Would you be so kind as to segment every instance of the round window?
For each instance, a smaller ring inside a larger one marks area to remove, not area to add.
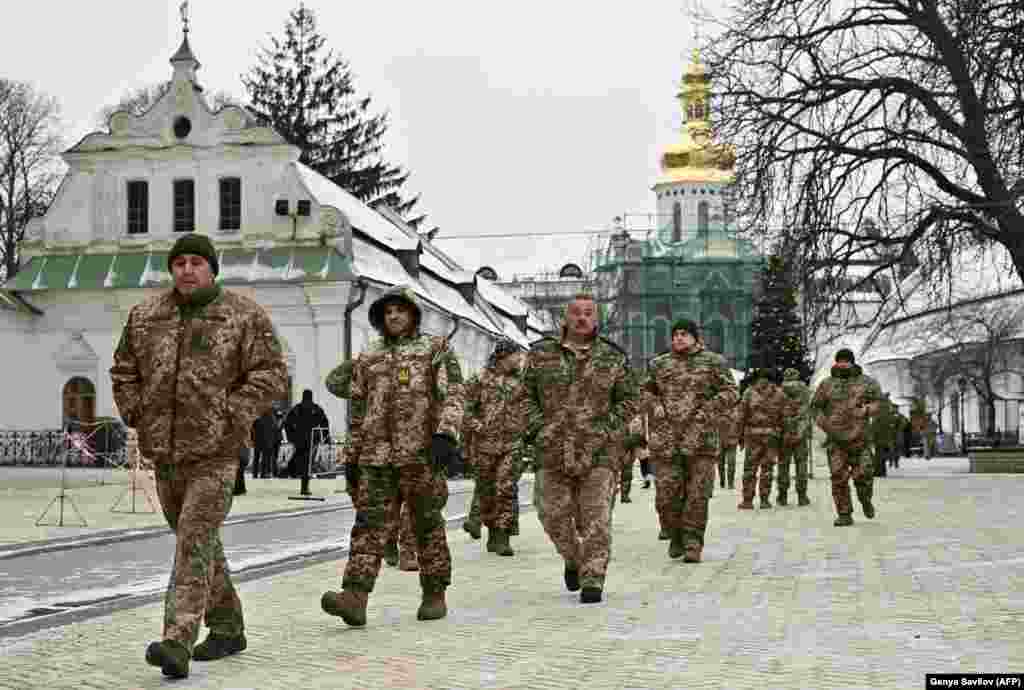
[[[190,133],[192,126],[190,120],[184,116],[180,116],[173,122],[173,130],[176,137],[180,139],[186,138]]]

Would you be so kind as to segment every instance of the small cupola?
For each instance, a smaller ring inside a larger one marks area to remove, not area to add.
[[[198,89],[202,90],[197,81],[196,72],[201,65],[194,55],[190,46],[188,38],[189,30],[188,3],[184,2],[181,7],[181,17],[183,29],[183,37],[182,42],[175,54],[169,59],[174,71],[172,79],[175,82],[182,81],[188,81]]]

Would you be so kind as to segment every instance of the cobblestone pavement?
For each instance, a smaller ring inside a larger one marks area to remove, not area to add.
[[[531,513],[524,516],[514,559],[487,554],[460,529],[448,532],[455,567],[446,620],[418,623],[415,616],[419,598],[417,575],[386,568],[370,601],[368,626],[355,630],[318,610],[321,591],[338,587],[343,560],[241,584],[250,649],[226,660],[193,664],[190,678],[172,683],[142,661],[145,643],[159,636],[162,608],[152,604],[18,638],[0,639],[0,688],[473,688],[922,688],[926,673],[1024,671],[1024,532],[1020,530],[1024,475],[966,475],[962,460],[910,460],[876,483],[878,518],[868,521],[857,512],[853,528],[834,528],[829,485],[819,472],[809,487],[813,506],[737,512],[735,492],[715,490],[704,564],[689,565],[666,558],[666,542],[658,542],[652,491],[634,485],[634,503],[615,508],[613,553],[604,603],[585,606],[563,588],[560,561]]]

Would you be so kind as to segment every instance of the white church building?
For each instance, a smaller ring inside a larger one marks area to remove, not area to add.
[[[338,429],[344,428],[345,404],[325,391],[324,377],[350,353],[358,353],[373,335],[367,308],[389,286],[408,283],[421,299],[424,332],[449,336],[467,375],[481,368],[498,337],[506,336],[526,346],[543,335],[543,325],[522,301],[457,263],[387,210],[377,212],[299,161],[300,151],[237,105],[211,111],[195,76],[199,66],[186,35],[172,59],[172,88],[142,116],[119,110],[109,118],[108,131],[89,134],[63,154],[68,170],[46,215],[33,221],[21,246],[21,270],[0,288],[0,340],[4,384],[0,391],[0,431],[57,429],[73,418],[82,421],[117,415],[108,374],[115,347],[132,306],[172,285],[166,266],[167,253],[181,232],[199,232],[211,237],[219,253],[221,285],[254,298],[267,309],[285,348],[294,403],[308,387]]]

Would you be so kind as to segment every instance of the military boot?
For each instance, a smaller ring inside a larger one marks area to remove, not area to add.
[[[754,508],[752,500],[748,499],[744,499],[741,503],[738,504],[737,508],[741,510],[753,510]]]
[[[220,659],[247,649],[247,641],[244,633],[237,636],[222,636],[211,632],[204,641],[194,648],[192,659],[199,661],[207,661]]]
[[[580,601],[585,604],[594,603],[600,603],[602,599],[602,589],[595,587],[584,587],[581,592],[580,597]]]
[[[621,502],[625,504],[626,503],[631,503],[630,492],[630,484],[623,483],[621,490]]]
[[[497,536],[497,531],[493,528],[489,527],[487,528],[488,534],[486,545],[486,551],[492,553],[496,552]]]
[[[419,570],[418,559],[417,553],[415,551],[403,549],[400,553],[399,564],[399,569],[403,571],[412,572]]]
[[[493,552],[501,556],[514,556],[514,551],[510,545],[508,533],[504,530],[500,529],[490,530],[494,535],[494,547]]]
[[[573,592],[580,590],[579,572],[576,566],[566,562],[563,575],[564,583],[568,591]]]
[[[784,507],[788,506],[788,500],[786,491],[779,491],[777,497],[777,505],[780,507]]]
[[[659,532],[658,539],[661,540],[670,540],[670,535],[667,529],[661,528]]]
[[[833,524],[838,527],[845,526],[850,526],[854,524],[854,522],[851,514],[840,514],[836,519]]]
[[[437,620],[443,618],[447,615],[447,611],[445,595],[445,590],[435,592],[428,592],[424,591],[422,601],[417,613],[417,620]]]
[[[188,677],[190,657],[187,648],[179,642],[172,640],[164,640],[160,642],[153,642],[146,648],[145,659],[149,665],[160,667],[164,675],[170,678],[179,679]]]
[[[870,499],[865,499],[861,501],[864,516],[869,519],[873,519],[876,513],[872,503]]]
[[[328,591],[323,594],[321,602],[322,609],[328,614],[342,617],[347,624],[354,627],[366,626],[366,611],[369,593],[351,590],[345,590],[341,592]]]
[[[773,507],[768,497],[762,496],[760,499],[760,509],[770,509]]]
[[[683,557],[683,561],[687,563],[701,563],[701,555],[702,549],[700,544],[696,543],[690,543],[686,545]]]
[[[399,564],[399,554],[397,541],[390,540],[385,544],[384,559],[386,564],[393,567]]]
[[[811,503],[806,492],[798,493],[798,506],[807,506],[811,504]]]
[[[668,554],[671,559],[676,559],[684,555],[685,551],[682,530],[680,529],[675,529],[670,531],[670,535],[671,539],[668,551]]]
[[[463,530],[469,534],[472,539],[477,540],[481,539],[481,528],[480,524],[467,518],[463,524]]]

